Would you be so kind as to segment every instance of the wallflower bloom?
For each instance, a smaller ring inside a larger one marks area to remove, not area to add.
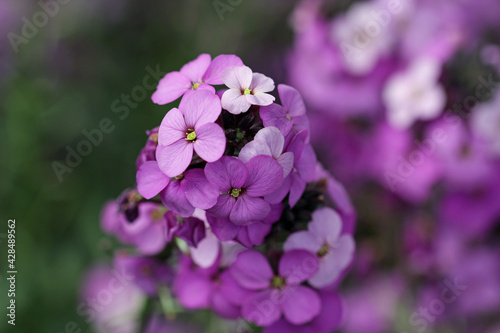
[[[215,206],[208,211],[220,218],[228,218],[234,223],[238,225],[247,225],[263,219],[267,217],[271,211],[271,206],[262,197],[272,192],[278,188],[283,181],[283,167],[271,157],[264,155],[258,155],[245,164],[236,157],[224,156],[219,161],[212,163],[208,163],[205,168],[205,174],[207,178],[221,193]]]
[[[313,214],[313,218],[308,227],[308,231],[300,231],[293,234],[288,238],[284,245],[284,251],[290,251],[300,249],[307,250],[316,255],[319,261],[319,269],[317,273],[309,278],[308,282],[313,286],[317,288],[321,288],[326,286],[338,279],[343,270],[352,262],[354,255],[354,241],[351,235],[345,234],[341,236],[342,225],[342,221],[339,215],[331,208],[326,207],[316,210]]]
[[[406,72],[395,74],[388,82],[383,93],[383,97],[387,107],[387,116],[389,121],[394,127],[404,129],[410,127],[417,119],[428,120],[437,117],[443,110],[446,100],[446,95],[442,86],[438,84],[438,80],[441,70],[441,64],[433,59],[419,59],[414,62]]]
[[[244,65],[240,58],[234,55],[219,55],[211,61],[211,56],[207,54],[202,54],[194,60],[188,63],[181,68],[180,72],[173,72],[169,73],[160,81],[156,91],[152,97],[153,102],[161,105],[169,103],[175,100],[187,92],[194,90],[207,90],[215,93],[215,89],[210,85],[222,85],[222,81],[221,74],[227,67]]]
[[[141,166],[136,175],[138,191],[141,195],[147,199],[152,198],[161,192],[162,202],[170,209],[183,217],[189,217],[194,213],[195,208],[208,209],[214,206],[217,200],[219,194],[217,190],[213,188],[206,178],[203,169],[191,169],[172,179],[166,175],[160,170],[156,161],[148,161]]]
[[[156,157],[160,169],[169,177],[175,177],[184,172],[191,162],[194,150],[199,157],[208,162],[213,162],[219,159],[223,155],[226,143],[226,139],[222,128],[218,125],[214,123],[221,113],[221,106],[219,98],[211,92],[207,91],[196,91],[182,100],[178,109],[175,108],[169,111],[161,123],[158,134],[159,145],[156,152]]]
[[[283,313],[287,321],[295,325],[304,324],[316,317],[321,312],[321,301],[317,293],[312,289],[301,284],[316,273],[318,263],[316,258],[307,251],[296,250],[285,253],[280,260],[277,274],[274,273],[265,256],[259,252],[253,250],[239,253],[236,260],[230,268],[233,277],[241,287],[256,292],[251,296],[243,300],[242,311],[242,316],[247,320],[254,322],[260,326],[268,326],[278,321]],[[264,313],[262,309],[267,309]]]
[[[234,66],[226,69],[222,74],[222,79],[224,83],[229,89],[225,91],[221,99],[222,107],[233,114],[239,114],[247,111],[251,105],[258,105],[263,106],[270,105],[275,99],[273,96],[266,93],[274,90],[274,81],[262,74],[258,73],[252,73],[252,71],[249,67],[243,66]]]
[[[284,177],[287,177],[293,167],[294,156],[292,152],[284,152],[285,138],[277,127],[269,127],[262,129],[255,135],[254,140],[245,145],[240,152],[239,157],[245,164],[252,158],[259,155],[265,155],[273,157],[283,168],[284,172]]]
[[[288,85],[280,84],[278,90],[281,102],[283,106],[275,103],[260,108],[260,116],[265,127],[273,126],[278,128],[285,137],[293,128],[296,132],[306,129],[309,130],[309,120],[306,114],[306,109],[302,98],[299,92],[294,88]]]

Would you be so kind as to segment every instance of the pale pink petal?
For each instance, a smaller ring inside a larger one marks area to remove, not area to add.
[[[167,176],[160,170],[156,161],[149,161],[142,164],[136,175],[137,187],[138,192],[146,199],[150,199],[157,195],[161,191],[169,184],[171,178]]]
[[[249,95],[243,95],[240,89],[228,89],[223,93],[221,100],[222,108],[223,108],[233,114],[239,114],[248,111],[251,105],[245,97]]]
[[[254,140],[258,140],[264,142],[269,148],[273,157],[276,158],[281,155],[283,151],[284,143],[284,137],[278,128],[271,126],[260,130],[255,136]]]
[[[321,240],[331,245],[336,243],[340,234],[342,227],[342,221],[339,215],[333,209],[328,207],[324,207],[319,209],[314,212],[312,216],[312,220],[308,226],[309,231],[315,235]]]
[[[156,152],[156,157],[160,170],[168,176],[171,177],[175,177],[183,173],[187,168],[191,162],[193,154],[193,144],[188,142],[184,139],[181,139],[168,146],[164,146],[158,145]]]
[[[208,162],[214,162],[220,159],[225,151],[226,145],[226,138],[222,129],[218,124],[213,123],[209,123],[202,126],[196,130],[197,139],[194,143],[194,149],[199,156],[204,160]]]
[[[286,152],[280,156],[276,159],[279,164],[283,167],[284,173],[284,177],[287,177],[290,173],[293,168],[294,161],[294,157],[293,153],[289,152]]]
[[[184,117],[181,112],[177,108],[173,108],[165,115],[159,128],[158,135],[158,141],[159,145],[167,146],[181,139],[186,138],[186,133],[187,127],[185,122]]]
[[[177,99],[181,96],[187,91],[191,88],[191,83],[189,79],[184,75],[179,72],[171,72],[161,79],[155,92],[152,96],[152,101],[157,104],[162,105],[167,104]]]
[[[272,156],[270,148],[265,144],[263,143],[265,142],[253,140],[246,144],[241,150],[238,156],[238,157],[242,162],[246,163],[252,158],[259,155],[263,155]]]
[[[301,249],[309,251],[312,253],[316,253],[320,250],[323,245],[317,237],[308,231],[301,231],[293,233],[289,236],[283,246],[284,251],[289,251],[295,249]]]
[[[258,92],[250,94],[245,95],[246,101],[251,104],[256,105],[265,106],[269,105],[273,103],[275,99],[272,95],[266,93]]]
[[[197,58],[183,66],[180,71],[183,74],[193,83],[202,83],[202,78],[210,64],[211,60],[211,56],[208,54],[200,54]]]
[[[189,95],[182,99],[178,109],[184,114],[186,124],[189,129],[194,129],[205,124],[215,122],[221,113],[221,106],[219,98],[213,93],[207,90],[194,90]]]
[[[249,67],[245,66],[232,66],[225,69],[222,74],[222,81],[228,88],[232,89],[236,89],[240,91],[244,90],[250,87],[252,80],[252,71]]]
[[[279,84],[278,89],[279,95],[284,109],[287,115],[295,117],[303,115],[307,112],[302,98],[299,92],[294,88],[290,86],[283,84]]]
[[[320,313],[321,307],[321,300],[316,291],[304,286],[295,286],[293,287],[287,288],[282,292],[286,293],[286,298],[281,307],[285,317],[289,322],[295,325],[301,325],[310,321]]]
[[[250,90],[251,90],[253,94],[268,92],[272,91],[275,87],[274,82],[271,78],[265,76],[265,75],[258,73],[253,73],[251,82],[250,86]]]
[[[220,244],[216,236],[207,228],[207,233],[205,238],[199,242],[196,248],[192,247],[190,249],[191,256],[194,262],[199,266],[203,268],[208,268],[214,264],[219,255],[220,248]]]
[[[214,85],[219,85],[223,84],[222,75],[223,71],[227,68],[234,66],[243,66],[242,60],[238,57],[234,55],[226,55],[222,54],[213,59],[211,63],[202,78],[203,82]]]

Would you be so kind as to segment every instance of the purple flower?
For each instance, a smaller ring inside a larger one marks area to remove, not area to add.
[[[284,208],[282,204],[271,205],[271,212],[263,221],[259,221],[245,226],[234,225],[230,220],[218,218],[210,214],[207,214],[207,220],[211,227],[213,232],[217,235],[218,239],[223,242],[233,240],[237,241],[244,246],[249,248],[263,244],[265,238],[271,230],[271,225],[280,219],[282,213]]]
[[[238,225],[247,225],[265,219],[271,211],[271,205],[261,197],[271,193],[279,187],[283,181],[283,167],[271,157],[264,155],[259,155],[251,159],[245,164],[236,157],[224,156],[219,161],[212,163],[208,163],[205,168],[205,174],[207,178],[221,193],[215,206],[208,211],[219,218],[228,218],[234,223]]]
[[[287,152],[292,152],[294,157],[294,165],[289,175],[284,180],[280,187],[274,192],[266,196],[265,199],[272,204],[280,203],[289,193],[289,204],[293,208],[304,192],[307,183],[316,180],[316,171],[317,161],[316,156],[312,147],[310,144],[305,144],[308,134],[308,130],[304,130],[295,135],[286,149]]]
[[[156,91],[152,97],[153,102],[161,105],[169,103],[175,100],[187,92],[194,90],[207,90],[215,93],[215,89],[211,85],[219,85],[223,83],[221,76],[222,72],[228,67],[233,66],[239,66],[243,64],[240,58],[234,55],[219,55],[211,61],[211,56],[207,54],[201,54],[198,58],[188,63],[181,68],[180,72],[173,72],[169,73],[160,81]]]
[[[274,127],[269,127],[262,129],[255,135],[254,140],[246,144],[241,150],[238,157],[242,162],[247,163],[252,158],[259,155],[265,155],[273,157],[283,168],[284,173],[283,176],[287,177],[293,167],[294,156],[292,152],[284,152],[285,138],[278,128]]]
[[[147,132],[148,138],[147,142],[145,146],[141,151],[136,161],[136,166],[138,170],[145,162],[150,161],[156,161],[156,150],[158,143],[158,127],[157,127]]]
[[[344,312],[342,300],[339,295],[333,292],[323,292],[320,294],[321,302],[321,311],[311,322],[299,326],[290,324],[290,323],[283,319],[265,328],[264,333],[328,333],[332,332],[340,327],[342,323]]]
[[[446,102],[446,94],[443,87],[437,83],[441,70],[441,63],[433,59],[428,59],[418,59],[410,66],[406,72],[396,74],[392,76],[386,85],[383,93],[383,97],[387,107],[387,114],[388,120],[393,127],[404,129],[409,128],[417,119],[427,120],[435,118],[442,112]]]
[[[174,281],[173,288],[174,293],[181,304],[186,308],[191,310],[196,309],[211,308],[220,316],[231,319],[235,319],[239,317],[241,312],[240,307],[241,300],[248,296],[249,292],[238,285],[230,273],[226,270],[220,270],[219,261],[207,268],[196,267],[188,257],[182,256],[179,271]]]
[[[309,130],[309,120],[306,114],[306,110],[303,99],[298,91],[294,88],[288,85],[280,84],[278,88],[279,95],[283,106],[275,103],[260,108],[260,116],[265,127],[273,126],[279,129],[285,137],[293,128],[297,133],[305,129]]]
[[[124,271],[134,277],[133,283],[143,290],[147,295],[154,296],[157,294],[159,285],[167,286],[172,282],[174,275],[173,271],[165,263],[153,258],[131,255],[125,252],[119,252],[114,259],[114,266],[120,271]]]
[[[162,202],[170,209],[183,217],[190,217],[194,212],[195,208],[208,209],[212,207],[216,204],[219,193],[208,181],[205,176],[203,169],[191,169],[172,179],[172,178],[166,175],[160,170],[156,161],[148,161],[141,166],[136,175],[138,192],[147,199],[150,199],[161,192]]]
[[[300,231],[290,235],[284,245],[284,250],[289,251],[299,249],[306,250],[315,254],[319,261],[319,269],[317,273],[307,280],[311,285],[317,288],[321,288],[326,286],[337,280],[341,274],[353,260],[355,245],[352,236],[348,234],[341,235],[342,225],[342,221],[339,215],[331,208],[326,207],[317,210],[313,213],[312,220],[308,225],[308,231]]]
[[[243,66],[234,66],[226,69],[222,74],[222,79],[224,83],[229,89],[225,91],[221,99],[222,107],[233,114],[239,114],[247,111],[251,105],[258,105],[262,106],[269,105],[276,99],[273,96],[266,93],[274,90],[274,81],[260,73],[252,73],[252,71],[249,67]]]
[[[166,236],[167,220],[165,215],[166,211],[165,207],[156,203],[146,202],[138,202],[141,198],[136,191],[128,191],[119,202],[111,202],[107,204],[103,210],[101,217],[101,222],[102,226],[105,231],[118,237],[122,242],[133,245],[143,254],[149,255],[158,253],[164,248],[168,241]]]
[[[162,122],[159,129],[159,145],[156,152],[156,156],[159,167],[167,176],[174,177],[179,175],[184,172],[191,162],[193,154],[193,150],[204,160],[208,162],[213,162],[219,159],[224,153],[226,141],[224,132],[220,126],[214,123],[221,113],[221,108],[220,101],[214,93],[202,90],[190,94],[183,99],[180,104],[179,109],[174,108],[167,113]]]
[[[321,301],[316,291],[301,284],[316,273],[318,268],[317,258],[306,251],[296,250],[283,254],[279,263],[278,274],[274,274],[272,269],[265,256],[259,252],[253,250],[239,253],[236,260],[230,268],[233,277],[241,287],[255,292],[252,296],[243,300],[242,315],[246,320],[253,322],[260,326],[268,326],[279,320],[283,314],[287,321],[295,325],[305,324],[317,316],[321,310]]]

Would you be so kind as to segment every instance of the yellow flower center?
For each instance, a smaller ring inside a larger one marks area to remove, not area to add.
[[[280,276],[275,276],[271,281],[271,285],[272,287],[280,289],[280,288],[284,287],[286,282],[284,278]]]
[[[196,82],[197,83],[192,83],[192,89],[197,89],[199,87],[200,83]]]
[[[230,193],[231,195],[232,196],[236,198],[240,195],[241,189],[232,189]]]
[[[191,141],[191,142],[195,141],[197,137],[195,131],[191,129],[190,128],[186,134],[186,140]]]
[[[329,250],[329,246],[326,244],[325,243],[317,253],[317,256],[321,258],[323,257],[327,254]]]
[[[244,90],[243,94],[246,95],[251,93],[251,90],[247,88],[247,89]]]

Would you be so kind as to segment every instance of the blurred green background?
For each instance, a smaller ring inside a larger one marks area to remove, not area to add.
[[[76,321],[84,333],[91,329],[76,312],[79,287],[84,273],[91,265],[107,257],[102,247],[107,241],[99,226],[99,213],[104,202],[119,195],[122,190],[135,183],[135,159],[146,140],[145,131],[158,125],[169,107],[155,105],[150,101],[151,90],[146,98],[130,110],[128,116],[112,112],[112,103],[142,84],[147,72],[146,67],[159,67],[163,73],[175,70],[205,51],[213,56],[223,53],[236,53],[252,68],[274,78],[277,83],[285,81],[285,56],[292,43],[293,35],[288,23],[295,1],[221,0],[227,10],[220,16],[211,0],[158,1],[74,0],[59,5],[58,12],[39,28],[36,34],[19,45],[17,54],[10,40],[13,32],[21,37],[24,24],[43,9],[38,1],[0,0],[2,38],[0,76],[0,153],[1,260],[0,305],[2,309],[0,332],[63,332],[67,322]],[[64,163],[69,148],[75,149],[85,137],[82,131],[96,129],[103,118],[109,118],[115,128],[70,172],[63,173],[61,183],[53,170],[53,161]],[[8,300],[6,295],[7,243],[5,237],[8,219],[16,219],[16,265],[17,271],[16,310],[16,326],[7,325],[5,313]]]

